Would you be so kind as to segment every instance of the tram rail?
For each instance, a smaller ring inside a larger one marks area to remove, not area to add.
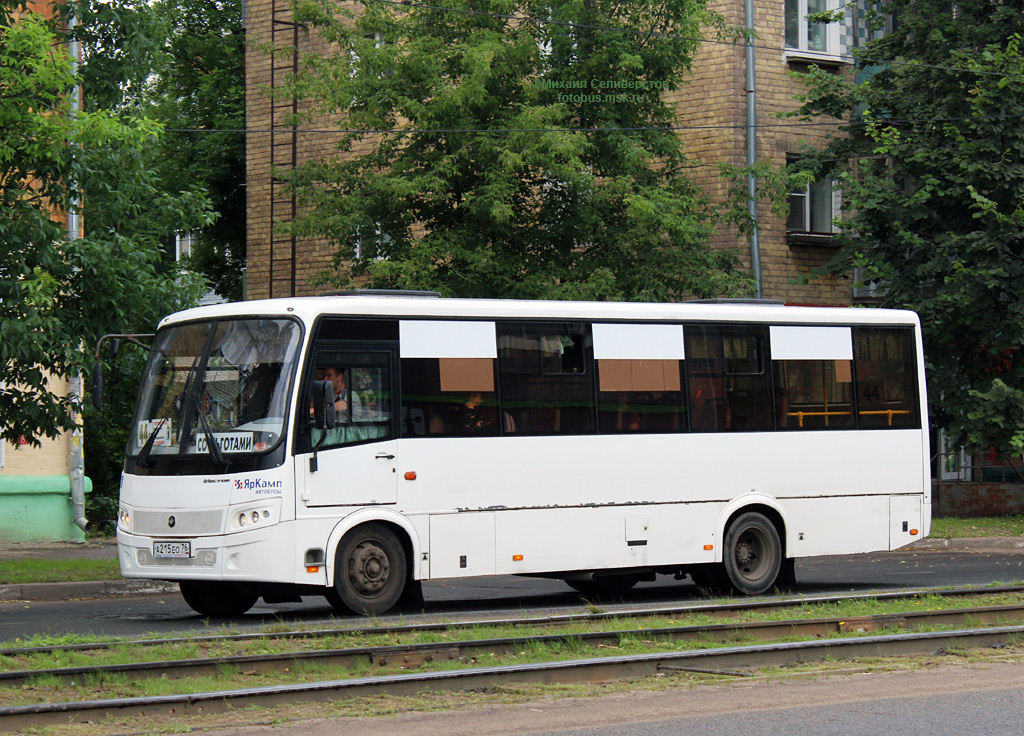
[[[787,637],[821,638],[889,629],[918,628],[929,626],[955,626],[1024,623],[1023,604],[938,611],[926,611],[851,617],[835,617],[758,622],[744,622],[528,636],[418,644],[299,651],[87,666],[81,666],[0,672],[0,686],[19,686],[28,681],[44,677],[71,679],[95,678],[100,675],[130,675],[134,677],[191,678],[234,670],[240,673],[260,674],[288,670],[307,662],[320,666],[355,667],[361,665],[415,667],[434,662],[472,659],[491,654],[501,655],[536,646],[578,643],[593,647],[602,646],[617,647],[640,632],[647,637],[681,643],[698,641],[729,642],[738,638],[771,641]]]
[[[412,695],[428,690],[465,690],[490,687],[504,683],[575,683],[619,680],[655,674],[661,671],[719,671],[729,676],[741,668],[774,666],[818,660],[828,657],[843,658],[933,654],[948,648],[998,646],[1024,634],[1024,625],[987,628],[860,637],[854,638],[774,643],[662,653],[615,656],[527,664],[390,675],[220,691],[15,706],[0,708],[0,732],[116,716],[152,716],[160,713],[176,715],[217,711],[254,705],[264,707],[284,703],[313,702],[372,695]]]
[[[64,644],[0,648],[0,657],[61,652],[86,652],[125,646],[149,647],[187,643],[204,644],[266,640],[313,639],[331,636],[374,635],[451,631],[482,626],[526,627],[565,625],[575,623],[660,616],[709,615],[728,617],[748,612],[781,610],[811,605],[838,604],[864,600],[895,601],[929,596],[955,599],[974,596],[1007,594],[1024,592],[1024,585],[998,585],[948,588],[918,588],[890,591],[814,596],[792,596],[744,599],[724,602],[708,602],[677,606],[659,606],[536,616],[521,616],[498,619],[488,618],[458,621],[441,621],[363,626],[359,625],[283,631],[223,634],[136,639],[122,639]]]
[[[722,642],[739,637],[772,642],[641,654],[578,658],[551,662],[419,672],[182,694],[20,705],[0,708],[0,732],[106,717],[218,711],[232,707],[327,700],[377,694],[407,695],[428,690],[459,690],[491,687],[500,683],[609,681],[668,671],[712,672],[726,675],[741,673],[743,669],[812,661],[828,657],[888,656],[934,653],[947,648],[995,646],[1024,636],[1024,604],[945,610],[918,611],[851,618],[792,619],[768,622],[727,622],[695,626],[660,627],[584,633],[551,634],[484,640],[256,655],[199,660],[142,663],[1,673],[0,686],[36,677],[85,677],[120,672],[133,676],[195,676],[203,672],[238,668],[248,672],[293,667],[300,661],[352,664],[360,662],[414,666],[441,660],[481,659],[488,653],[504,653],[535,644],[556,644],[572,641],[593,646],[615,646],[629,636],[683,642],[700,638]],[[953,630],[878,635],[870,633],[884,628],[963,626]],[[975,594],[1006,592],[1008,587],[973,589]],[[406,630],[413,624],[400,627],[376,627],[359,631]],[[623,616],[622,612],[585,614],[589,617]],[[688,610],[718,606],[725,614],[727,604],[688,607]],[[778,642],[785,637],[804,637],[810,640]],[[647,610],[642,615],[665,614],[665,609]],[[542,619],[577,620],[578,615]],[[731,611],[749,609],[746,600]],[[927,590],[926,596],[952,592]],[[823,638],[855,633],[844,638]]]

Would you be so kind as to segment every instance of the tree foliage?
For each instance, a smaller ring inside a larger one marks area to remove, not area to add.
[[[78,82],[57,27],[37,14],[0,7],[0,282],[0,365],[3,369],[0,391],[0,437],[15,443],[21,436],[34,443],[41,436],[53,437],[72,427],[72,398],[50,394],[46,375],[65,376],[88,368],[93,343],[104,333],[152,327],[160,314],[193,302],[198,292],[194,283],[161,269],[160,231],[172,221],[200,225],[210,217],[202,199],[168,197],[155,190],[143,153],[159,139],[160,126],[144,119],[120,119],[104,111],[72,111],[69,94]],[[102,193],[106,206],[81,238],[69,237],[63,214],[79,211],[84,190]],[[133,226],[139,219],[148,222],[148,229]]]
[[[819,176],[834,176],[842,190],[844,205],[839,254],[828,267],[836,273],[852,274],[856,268],[863,282],[875,282],[883,305],[914,309],[922,318],[933,420],[957,443],[1019,453],[1024,434],[1019,422],[997,422],[993,401],[1007,407],[1024,403],[1024,266],[1024,100],[1024,62],[1019,51],[1024,19],[1020,3],[968,0],[951,5],[939,0],[892,0],[885,9],[897,18],[896,30],[864,47],[859,66],[865,73],[854,83],[828,72],[812,69],[799,115],[825,114],[846,119],[845,134],[803,164]]]
[[[297,17],[333,45],[331,54],[306,57],[293,91],[316,113],[339,116],[338,154],[288,173],[306,213],[293,224],[295,234],[325,238],[336,248],[333,271],[323,278],[336,284],[435,289],[447,295],[652,300],[742,293],[749,284],[730,253],[707,246],[717,218],[703,195],[687,178],[688,163],[676,132],[674,108],[663,97],[683,84],[703,25],[721,25],[700,0],[574,2],[562,0],[452,0],[429,6],[365,2],[340,10],[329,0],[300,0]]]
[[[72,33],[83,45],[83,83],[88,92],[85,99],[90,109],[109,109],[158,121],[166,128],[156,145],[146,152],[157,177],[153,185],[170,197],[186,191],[208,198],[216,215],[200,231],[187,265],[207,278],[215,292],[230,300],[242,299],[245,258],[245,192],[244,35],[240,0],[161,0],[152,3],[141,0],[80,0],[69,7],[79,23]],[[167,238],[181,228],[167,230]]]

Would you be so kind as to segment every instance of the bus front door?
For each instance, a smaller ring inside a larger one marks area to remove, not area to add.
[[[336,426],[323,432],[313,430],[309,451],[297,456],[296,480],[300,502],[309,507],[390,504],[397,501],[396,454],[397,444],[394,431],[393,376],[394,355],[392,351],[336,349],[324,345],[315,355],[314,378],[331,382],[335,391]]]

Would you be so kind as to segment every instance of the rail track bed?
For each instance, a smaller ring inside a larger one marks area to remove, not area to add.
[[[1006,605],[959,605],[983,597],[1024,593],[1024,586],[936,590],[919,589],[871,595],[786,598],[485,621],[428,623],[92,643],[52,647],[20,647],[1,650],[0,697],[40,682],[88,683],[99,688],[108,678],[171,679],[276,673],[278,679],[303,671],[284,684],[149,696],[94,698],[62,702],[13,704],[0,707],[0,732],[114,716],[209,712],[245,706],[320,701],[380,694],[409,695],[426,690],[486,688],[505,683],[571,683],[618,680],[676,671],[742,676],[758,668],[824,659],[935,653],[946,649],[997,646],[1024,635],[1024,601]],[[220,647],[254,643],[305,644],[305,648],[251,654],[200,656],[194,653],[177,659],[149,661],[144,654],[156,646]],[[906,610],[875,615],[807,617],[807,608],[879,600],[898,601]],[[113,651],[126,656],[132,661],[42,668],[29,666],[41,658]],[[528,651],[551,653],[545,661],[483,666],[479,664]],[[385,640],[427,638],[431,641],[338,647],[323,644],[358,637]],[[784,616],[787,609],[806,614],[773,620],[739,621],[729,619],[750,614]],[[479,629],[522,629],[522,635],[473,638]],[[321,671],[353,671],[360,676],[320,679],[309,675]],[[922,598],[956,606],[914,611]],[[674,619],[698,616],[713,620],[696,624],[664,625]],[[642,642],[646,651],[621,654]]]

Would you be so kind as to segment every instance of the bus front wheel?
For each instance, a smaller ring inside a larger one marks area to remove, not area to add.
[[[393,607],[402,595],[407,577],[407,563],[405,551],[397,535],[387,526],[377,523],[370,523],[358,527],[345,534],[338,546],[335,561],[334,586],[324,596],[335,609],[352,611],[359,614],[372,615],[383,613]]]
[[[757,595],[770,589],[775,582],[782,564],[782,546],[778,532],[773,524],[761,514],[756,512],[747,512],[738,517],[730,526],[726,533],[723,554],[725,571],[732,586],[738,591],[747,595]]]
[[[192,609],[204,617],[217,618],[228,618],[242,615],[252,608],[259,596],[242,584],[229,582],[191,581],[179,581],[179,587],[183,598]]]

